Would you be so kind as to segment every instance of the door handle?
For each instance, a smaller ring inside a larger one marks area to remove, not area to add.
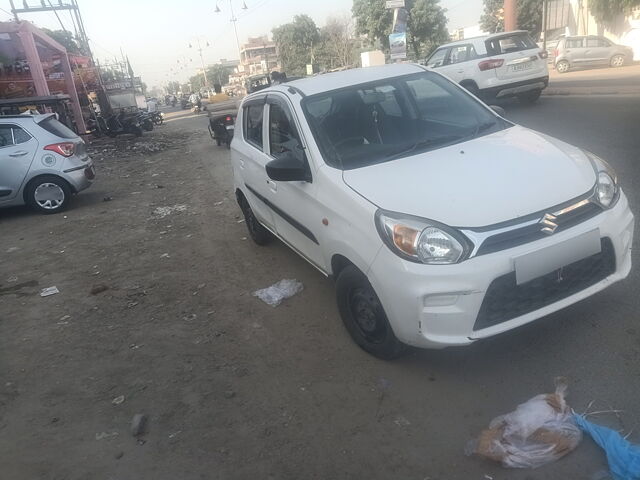
[[[245,167],[245,163],[244,160],[240,159],[239,162],[241,168],[244,168]]]
[[[10,157],[20,157],[25,155],[29,152],[25,151],[21,150],[22,151],[18,151],[12,154],[9,154]]]
[[[458,70],[457,73],[464,73],[464,70]]]
[[[270,180],[267,180],[267,183],[269,186],[273,191],[277,191],[277,184],[274,182]]]

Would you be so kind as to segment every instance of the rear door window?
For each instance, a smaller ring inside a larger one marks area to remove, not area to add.
[[[244,132],[245,140],[262,150],[263,144],[263,112],[264,104],[252,104],[244,108]]]
[[[31,139],[31,136],[21,128],[19,127],[13,127],[13,131],[14,139],[15,144],[19,144],[27,142]]]
[[[568,48],[582,48],[583,46],[583,38],[567,38],[565,44],[567,49]]]
[[[493,38],[485,42],[488,54],[491,55],[497,55],[504,54],[526,50],[537,48],[537,46],[527,33],[517,33],[515,34],[502,36],[497,38]]]
[[[59,137],[67,139],[73,139],[78,137],[74,132],[56,119],[56,118],[52,116],[38,123],[40,126],[50,133]]]
[[[0,147],[10,146],[13,145],[12,126],[8,125],[0,125]]]

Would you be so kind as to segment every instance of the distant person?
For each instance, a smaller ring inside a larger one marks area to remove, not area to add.
[[[276,71],[272,71],[270,75],[272,84],[275,85],[283,83],[287,81],[286,73],[282,72],[283,73]]]
[[[189,102],[194,106],[200,107],[201,105],[201,100],[199,95],[195,93],[192,93],[189,97]]]
[[[153,98],[152,98],[147,101],[147,109],[148,113],[153,113],[157,112],[158,108],[157,105],[157,101]]]

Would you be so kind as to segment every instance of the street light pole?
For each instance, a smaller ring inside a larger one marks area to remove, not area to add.
[[[232,4],[232,0],[229,0],[230,9],[231,13],[231,22],[233,23],[236,40],[239,57],[239,58],[242,63],[241,54],[239,40],[236,23],[237,22],[237,18],[235,17]]]

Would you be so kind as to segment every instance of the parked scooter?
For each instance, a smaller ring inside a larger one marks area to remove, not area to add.
[[[208,127],[211,138],[215,140],[218,146],[224,144],[229,148],[235,129],[235,117],[229,114],[225,114],[223,115],[219,115],[209,118],[209,125]]]

